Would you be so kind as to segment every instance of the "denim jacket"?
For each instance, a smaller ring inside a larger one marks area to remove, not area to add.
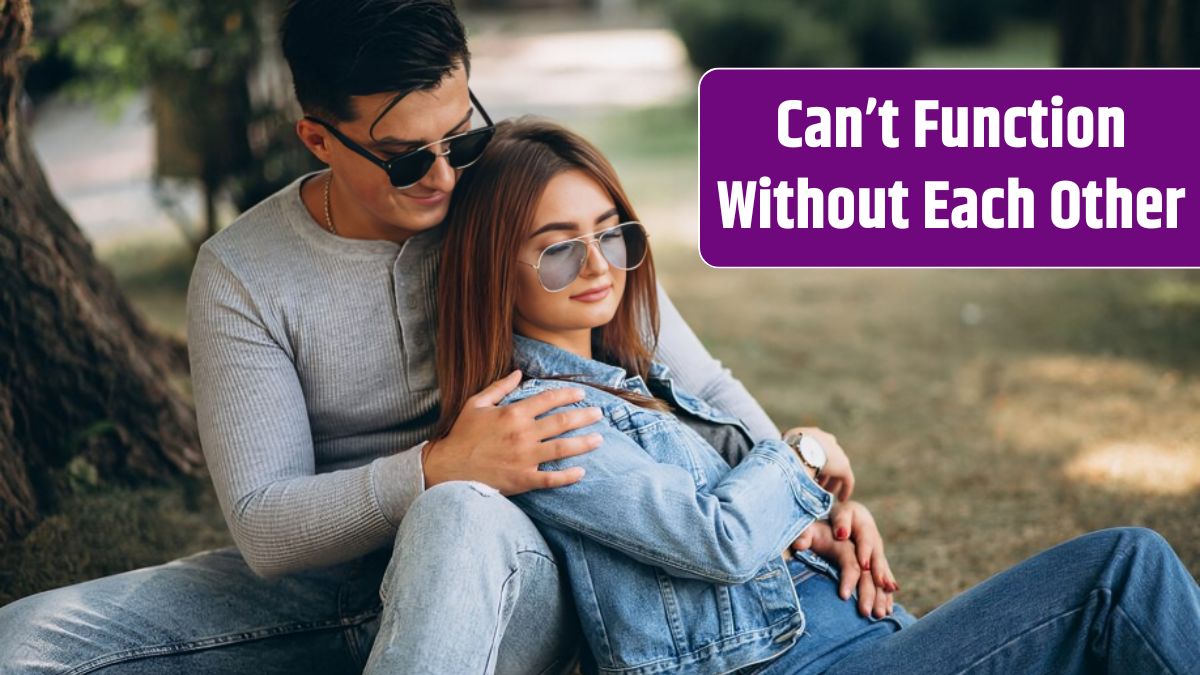
[[[520,335],[514,336],[517,364],[528,379],[503,402],[513,402],[553,388],[580,387],[586,398],[568,407],[599,407],[604,414],[600,422],[564,435],[601,434],[603,445],[588,453],[542,464],[544,471],[583,466],[586,475],[574,485],[522,493],[511,498],[535,521],[561,564],[565,565],[574,600],[591,653],[584,672],[627,675],[688,672],[723,673],[774,658],[792,646],[804,629],[804,618],[782,551],[812,522],[827,515],[834,498],[813,481],[791,448],[779,440],[761,441],[733,467],[709,444],[673,415],[640,407],[586,383],[590,382],[650,395],[650,385],[673,406],[710,421],[737,425],[749,436],[740,422],[674,386],[666,366],[654,364],[647,382],[620,369]],[[807,551],[802,554],[809,563],[834,573],[822,559]]]

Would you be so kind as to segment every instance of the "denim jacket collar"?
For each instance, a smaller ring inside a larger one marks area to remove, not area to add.
[[[604,363],[598,360],[585,358],[567,350],[536,339],[514,334],[514,358],[517,365],[526,377],[545,378],[557,378],[567,375],[577,376],[588,382],[611,387],[622,387],[629,373],[623,368]],[[659,369],[665,372],[665,366]],[[655,368],[650,372],[654,376]]]

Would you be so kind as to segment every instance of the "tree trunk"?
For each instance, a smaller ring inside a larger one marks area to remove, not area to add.
[[[24,132],[19,103],[22,79],[21,60],[31,32],[30,0],[0,0],[0,543],[22,536],[56,502],[68,462],[75,469],[93,467],[99,477],[127,482],[198,473],[202,464],[193,410],[184,389],[187,363],[185,345],[152,332],[122,295],[112,274],[95,259],[91,246],[52,193]]]
[[[1060,64],[1069,67],[1167,67],[1200,66],[1200,41],[1195,39],[1200,32],[1200,0],[1062,0],[1059,8]]]

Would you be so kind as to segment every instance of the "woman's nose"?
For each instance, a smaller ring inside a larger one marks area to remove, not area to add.
[[[609,264],[603,253],[598,240],[593,240],[588,243],[589,249],[587,259],[583,273],[589,276],[598,276],[607,272],[609,268]]]

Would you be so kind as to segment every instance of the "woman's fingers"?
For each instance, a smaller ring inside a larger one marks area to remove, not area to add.
[[[873,614],[874,618],[882,618],[889,615],[891,612],[889,608],[891,594],[882,589],[877,588]]]
[[[814,533],[814,524],[805,529],[793,543],[792,548],[796,551],[802,551],[811,547]]]
[[[840,540],[846,540],[850,538],[853,533],[854,519],[854,511],[848,508],[838,508],[832,513],[831,524],[835,539]]]
[[[850,598],[854,588],[859,582],[862,575],[860,567],[854,557],[852,547],[847,546],[840,547],[839,560],[841,571],[840,577],[839,597],[843,600],[847,600]]]
[[[860,577],[858,584],[858,609],[860,614],[865,617],[870,617],[875,606],[876,598],[876,589],[873,579],[868,575],[864,575]]]
[[[873,553],[872,562],[872,573],[875,579],[877,586],[890,592],[894,592],[899,589],[895,584],[895,579],[887,559],[881,547]]]

